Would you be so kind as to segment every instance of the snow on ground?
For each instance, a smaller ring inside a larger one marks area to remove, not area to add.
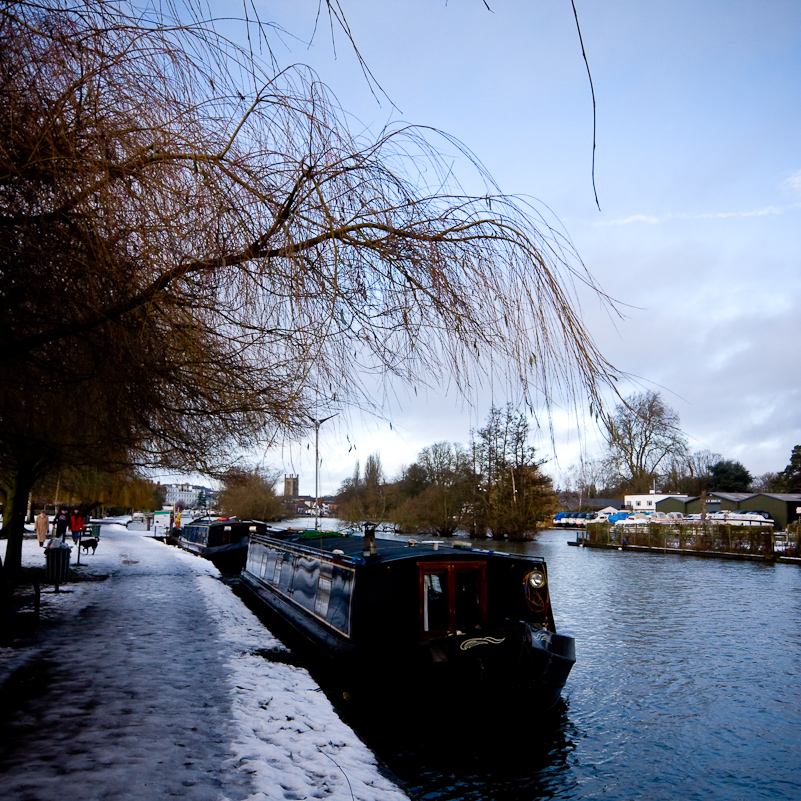
[[[78,568],[73,547],[71,568],[84,576],[109,577],[104,581],[68,582],[58,594],[47,585],[42,592],[43,625],[32,643],[0,650],[0,678],[15,708],[0,729],[0,771],[3,775],[3,796],[31,801],[106,799],[148,801],[157,795],[172,795],[199,801],[258,801],[314,798],[364,801],[406,799],[405,794],[380,773],[374,756],[338,716],[305,669],[267,660],[257,652],[284,648],[220,579],[213,564],[112,523],[104,525],[96,554],[81,554]],[[25,538],[22,560],[27,567],[44,564],[44,553],[34,538]]]

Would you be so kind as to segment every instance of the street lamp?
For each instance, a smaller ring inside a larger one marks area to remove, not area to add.
[[[315,532],[319,527],[319,493],[318,489],[319,477],[319,427],[325,422],[333,418],[337,414],[321,419],[312,419],[315,427]]]

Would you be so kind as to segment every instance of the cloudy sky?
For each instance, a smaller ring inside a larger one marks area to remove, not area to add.
[[[489,0],[489,11],[482,0],[410,0],[396,4],[341,0],[360,52],[392,103],[371,94],[344,37],[321,20],[310,46],[317,7],[315,0],[286,4],[256,3],[264,20],[275,21],[300,38],[284,37],[278,58],[312,65],[358,121],[377,130],[391,119],[436,126],[459,138],[476,153],[504,191],[534,198],[558,216],[590,272],[625,312],[623,320],[614,320],[592,298],[583,298],[582,313],[603,354],[633,379],[622,394],[657,388],[678,414],[692,450],[711,450],[740,461],[755,475],[785,468],[793,446],[801,442],[800,394],[801,270],[801,3],[790,0],[643,3],[636,0],[575,1],[597,100],[596,185],[601,210],[596,206],[592,183],[593,99],[569,0]],[[358,460],[378,451],[388,475],[413,461],[420,448],[440,440],[468,442],[470,429],[484,421],[492,401],[505,404],[507,397],[486,395],[471,409],[455,397],[439,392],[416,398],[400,396],[390,423],[339,419],[321,428],[320,493],[335,491]],[[541,453],[551,457],[555,477],[579,459],[581,447],[591,456],[603,445],[592,423],[578,428],[556,410],[554,451],[547,431],[540,438]],[[264,463],[300,476],[301,493],[314,493],[314,431],[306,442],[267,453]]]

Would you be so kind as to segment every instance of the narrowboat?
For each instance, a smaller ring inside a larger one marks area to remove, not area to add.
[[[241,575],[241,586],[324,655],[340,675],[348,674],[357,685],[372,680],[431,689],[480,694],[493,700],[511,695],[517,704],[531,700],[541,711],[556,705],[575,660],[574,638],[556,632],[550,600],[547,567],[542,558],[496,552],[470,547],[447,547],[438,542],[375,538],[375,528],[365,525],[364,537],[326,532],[274,531],[251,533],[246,565]]]
[[[176,530],[176,539],[179,547],[210,560],[219,566],[240,571],[245,563],[250,535],[267,532],[268,524],[256,521],[205,517],[196,519]]]

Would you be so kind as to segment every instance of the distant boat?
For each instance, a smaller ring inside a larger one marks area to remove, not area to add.
[[[758,527],[762,528],[775,526],[774,522],[766,512],[758,511],[734,510],[713,513],[708,516],[709,521],[713,523],[726,524],[733,526]]]
[[[244,566],[247,553],[249,538],[252,534],[265,533],[270,526],[262,522],[224,518],[215,518],[203,517],[192,521],[175,532],[177,543],[181,548],[206,558],[222,567],[238,570]]]
[[[516,705],[528,699],[542,711],[556,704],[575,660],[574,638],[556,633],[551,606],[546,565],[540,558],[461,547],[445,547],[438,543],[375,539],[374,528],[366,525],[364,538],[317,531],[273,531],[251,534],[246,566],[242,574],[242,586],[332,661],[334,666],[358,682],[403,682],[403,686],[452,693],[467,692],[491,698],[513,698]]]

